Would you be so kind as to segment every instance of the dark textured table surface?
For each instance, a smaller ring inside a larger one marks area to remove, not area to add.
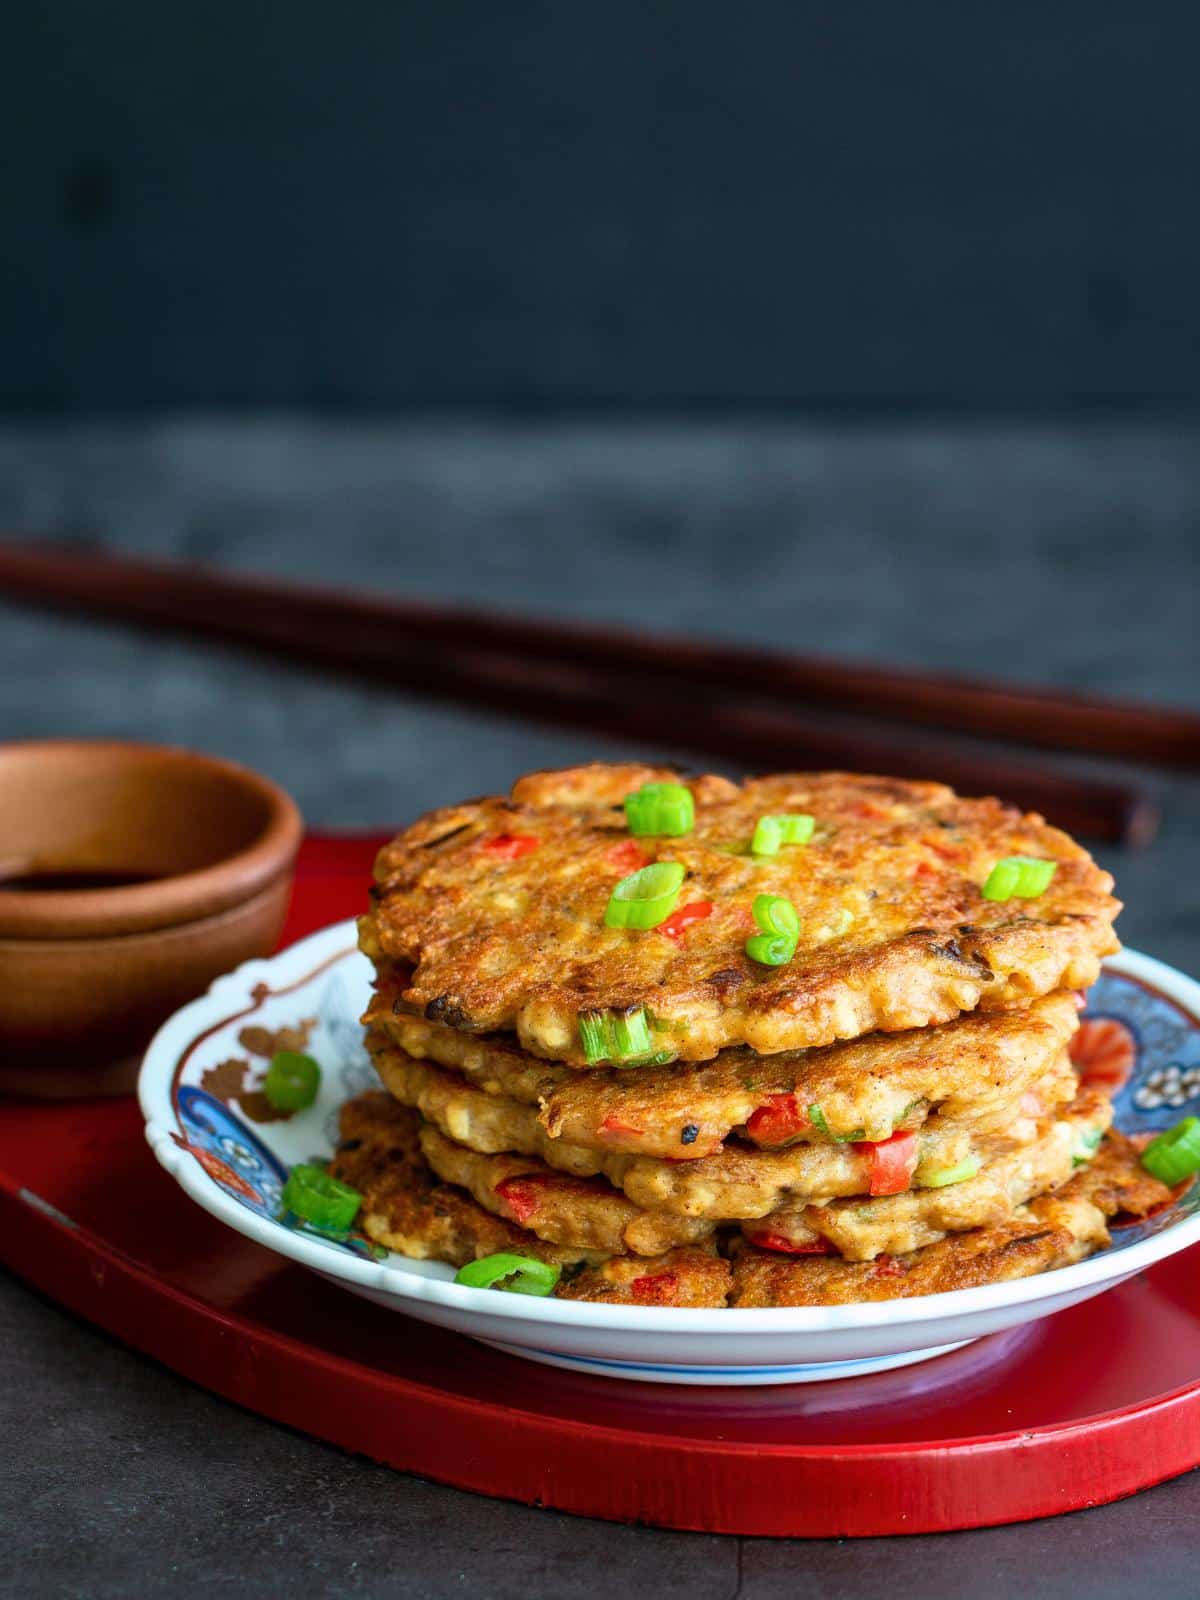
[[[0,528],[311,578],[710,634],[1194,704],[1200,653],[1194,615],[1200,562],[1200,425],[822,430],[799,426],[526,427],[309,424],[285,422],[0,427]],[[208,1593],[405,1596],[654,1593],[726,1600],[810,1592],[823,1596],[1045,1596],[1083,1587],[1094,1597],[1193,1592],[1197,1474],[1115,1506],[1022,1527],[905,1540],[778,1542],[623,1528],[477,1498],[380,1469],[231,1408],[112,1343],[10,1279],[0,1279],[1,1594],[87,1597]],[[0,739],[56,734],[121,735],[191,744],[257,765],[290,787],[314,826],[390,825],[453,796],[501,787],[520,771],[619,747],[438,707],[213,650],[0,607]],[[1125,940],[1185,967],[1200,969],[1196,782],[1164,782],[1160,840],[1143,855],[1104,854],[1127,901]]]

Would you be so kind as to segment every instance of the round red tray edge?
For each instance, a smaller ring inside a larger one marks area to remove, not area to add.
[[[1148,1403],[1080,1422],[919,1448],[901,1443],[876,1446],[765,1446],[748,1459],[744,1448],[725,1442],[665,1438],[521,1412],[499,1402],[485,1412],[475,1404],[396,1374],[383,1375],[217,1309],[162,1281],[83,1229],[69,1227],[6,1192],[2,1198],[18,1205],[23,1228],[7,1232],[9,1264],[52,1297],[185,1377],[247,1408],[386,1464],[477,1492],[584,1514],[699,1531],[813,1537],[930,1532],[1024,1520],[1117,1500],[1190,1469],[1200,1460],[1200,1382]],[[380,1432],[380,1418],[348,1409],[374,1441],[366,1444],[337,1404],[300,1414],[290,1372],[311,1374],[314,1367],[375,1393],[381,1380],[400,1401],[438,1415],[440,1426],[422,1421],[422,1449],[401,1448],[394,1434]],[[1004,1455],[1005,1473],[996,1474],[988,1506],[954,1495],[955,1461],[984,1454]],[[128,1300],[117,1305],[106,1291],[110,1271],[160,1308],[169,1302],[175,1318],[204,1330],[176,1344],[162,1316],[153,1331]],[[1133,1422],[1137,1439],[1120,1439],[1122,1476],[1098,1493],[1069,1487],[1092,1483],[1100,1436],[1120,1427]],[[641,1445],[653,1468],[631,1471],[630,1449]],[[522,1421],[523,1450],[511,1456],[511,1418]],[[227,1362],[226,1335],[241,1342],[241,1357]],[[737,1466],[733,1474],[705,1471],[715,1459]],[[88,1271],[73,1274],[66,1263],[73,1255]],[[270,1360],[255,1359],[259,1347],[269,1347]],[[19,1231],[27,1247],[11,1249]]]

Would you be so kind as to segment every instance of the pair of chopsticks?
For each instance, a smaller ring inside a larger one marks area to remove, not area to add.
[[[1143,844],[1153,836],[1158,817],[1154,801],[1139,785],[1077,775],[948,741],[946,732],[1175,769],[1200,767],[1200,716],[1183,711],[816,658],[721,643],[497,614],[463,607],[371,597],[61,546],[0,543],[0,596],[175,631],[267,652],[304,667],[325,667],[430,696],[765,769],[837,768],[941,780],[966,793],[995,793],[1068,829],[1104,841]]]

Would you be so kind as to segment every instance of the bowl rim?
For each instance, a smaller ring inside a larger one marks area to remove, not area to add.
[[[120,739],[53,738],[0,743],[0,770],[8,759],[63,753],[95,757],[98,762],[139,764],[156,762],[215,774],[266,802],[267,820],[261,831],[248,845],[208,865],[139,884],[103,889],[28,891],[6,889],[0,881],[0,941],[84,942],[164,929],[208,919],[258,896],[279,876],[290,871],[303,835],[303,819],[292,797],[271,779],[239,763],[183,747]]]
[[[354,918],[321,929],[270,958],[248,962],[214,983],[207,994],[185,1006],[161,1027],[147,1050],[138,1082],[139,1103],[146,1122],[145,1135],[158,1161],[196,1203],[241,1234],[332,1279],[340,1279],[388,1297],[401,1310],[405,1301],[421,1302],[516,1324],[634,1333],[712,1336],[721,1335],[832,1334],[886,1327],[890,1330],[947,1322],[1098,1289],[1116,1283],[1200,1240],[1200,1211],[1117,1251],[1106,1249],[1075,1264],[1031,1277],[903,1300],[818,1307],[718,1308],[629,1307],[499,1294],[416,1273],[399,1258],[374,1263],[287,1228],[248,1209],[223,1191],[178,1139],[171,1089],[177,1063],[198,1039],[218,1030],[258,984],[269,984],[271,993],[299,990],[319,977],[324,982],[345,959],[358,956]],[[1164,963],[1133,950],[1125,950],[1104,963],[1111,972],[1152,983],[1193,1014],[1200,1013],[1200,983]],[[943,1342],[942,1332],[927,1342]]]

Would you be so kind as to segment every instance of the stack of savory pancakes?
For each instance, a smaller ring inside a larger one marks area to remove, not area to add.
[[[363,1192],[362,1227],[395,1251],[462,1264],[503,1251],[560,1266],[559,1297],[633,1304],[737,1306],[826,1304],[907,1296],[1024,1276],[1077,1260],[1107,1242],[1106,1217],[1149,1210],[1168,1196],[1111,1124],[1106,1095],[1079,1083],[1068,1054],[1081,996],[1116,943],[1111,879],[1066,835],[993,799],[963,800],[943,786],[842,774],[795,774],[735,784],[713,775],[689,782],[686,810],[623,801],[630,793],[679,797],[677,774],[641,766],[593,766],[523,778],[511,794],[431,813],[382,850],[360,944],[377,969],[367,1040],[384,1087],[346,1105],[333,1174]],[[627,927],[606,923],[615,885],[652,862],[677,863],[683,882]],[[1012,858],[1040,860],[1033,897],[986,898],[993,867]],[[782,946],[757,943],[764,895],[790,903]],[[762,817],[803,819],[789,844],[759,830]],[[630,832],[658,820],[673,833]]]

